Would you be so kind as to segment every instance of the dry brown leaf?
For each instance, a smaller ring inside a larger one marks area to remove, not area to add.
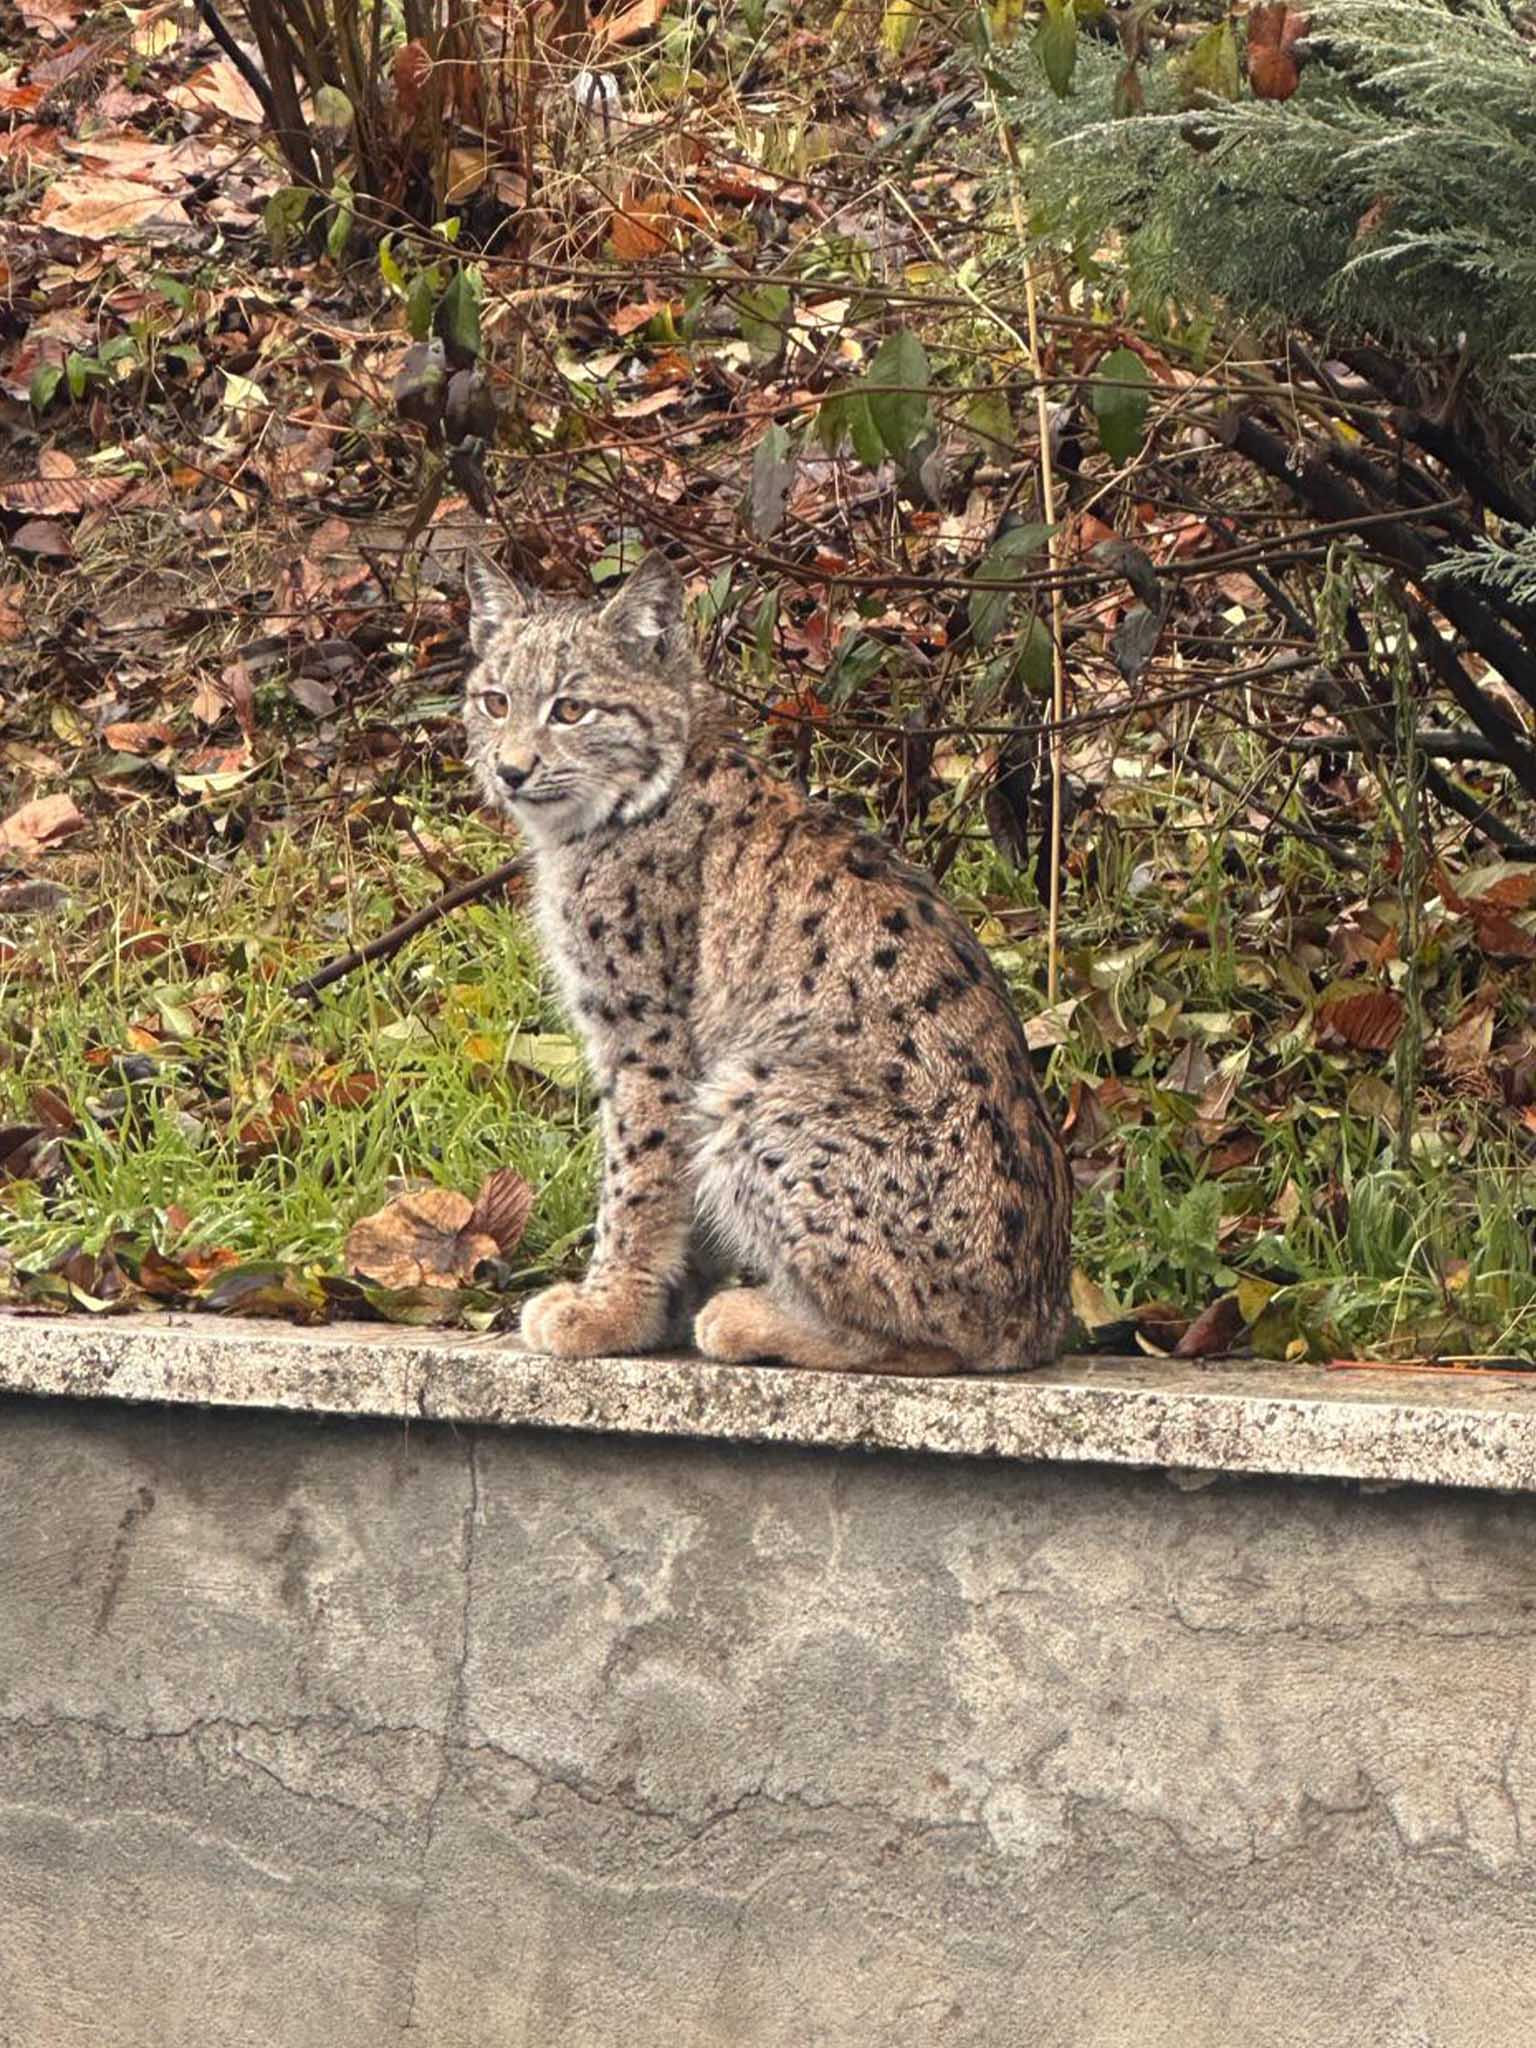
[[[1478,902],[1471,905],[1470,910],[1479,947],[1492,958],[1515,960],[1536,960],[1536,938],[1500,911]]]
[[[191,231],[191,222],[180,201],[130,178],[88,174],[64,176],[50,185],[35,216],[40,226],[80,239],[100,242],[137,236],[178,238]]]
[[[1246,1322],[1236,1294],[1231,1292],[1218,1298],[1196,1317],[1174,1347],[1174,1357],[1197,1358],[1224,1354],[1229,1351],[1246,1329]]]
[[[102,738],[111,751],[135,755],[147,755],[157,751],[160,747],[174,743],[174,735],[169,727],[162,723],[124,721],[109,725],[103,729]]]
[[[657,256],[671,246],[670,211],[665,201],[640,199],[630,192],[610,216],[609,231],[614,255],[623,262],[642,262]]]
[[[1437,1049],[1445,1065],[1455,1073],[1479,1072],[1486,1064],[1492,1048],[1495,1019],[1493,1006],[1470,1007],[1456,1025],[1444,1031],[1438,1040]]]
[[[23,22],[30,28],[49,38],[61,36],[73,27],[87,10],[80,0],[19,0],[19,9]]]
[[[666,11],[668,0],[631,0],[631,4],[621,9],[617,14],[592,25],[597,49],[616,46],[633,40],[656,26]]]
[[[73,554],[73,543],[64,528],[52,519],[33,518],[26,521],[11,537],[11,547],[18,553],[68,560]]]
[[[168,88],[164,96],[174,106],[193,113],[220,112],[239,122],[260,127],[266,118],[258,97],[228,58],[221,56],[189,75],[181,85]]]
[[[111,505],[132,489],[132,480],[120,477],[60,476],[41,476],[0,487],[0,509],[54,518],[63,518]]]
[[[488,1176],[478,1193],[467,1227],[472,1234],[485,1234],[493,1239],[504,1257],[510,1254],[522,1239],[534,1203],[534,1194],[530,1185],[514,1169],[504,1168]]]
[[[490,1233],[470,1229],[475,1207],[461,1192],[439,1188],[422,1188],[396,1198],[381,1210],[355,1224],[346,1241],[346,1262],[352,1272],[395,1290],[423,1288],[455,1290],[468,1283],[480,1262],[498,1257],[500,1247]]]
[[[1365,991],[1329,999],[1322,1004],[1317,1013],[1320,1032],[1324,1039],[1362,1050],[1387,1051],[1394,1045],[1403,1028],[1404,1006],[1401,997],[1390,991]]]
[[[0,854],[28,856],[84,828],[86,821],[71,797],[64,793],[36,799],[22,807],[0,822]]]

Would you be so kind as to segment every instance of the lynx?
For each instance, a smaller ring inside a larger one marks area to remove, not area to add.
[[[605,603],[529,597],[480,557],[469,561],[472,657],[464,704],[468,757],[486,801],[515,818],[533,854],[535,919],[562,997],[582,1036],[600,1098],[604,1158],[595,1251],[583,1281],[549,1287],[526,1303],[520,1333],[533,1349],[574,1357],[645,1353],[687,1337],[710,1359],[903,1374],[1012,1370],[1050,1361],[1063,1339],[1072,1187],[1062,1146],[1036,1088],[1021,1028],[986,951],[927,879],[838,812],[774,778],[739,742],[689,643],[680,578],[655,554]]]

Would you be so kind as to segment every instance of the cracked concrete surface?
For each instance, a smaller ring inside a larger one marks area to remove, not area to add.
[[[355,2048],[408,2038],[439,2048],[1179,2048],[1523,2048],[1536,2034],[1536,1745],[1528,1715],[1536,1636],[1536,1503],[1517,1496],[1249,1480],[1185,1491],[1148,1472],[475,1428],[13,1399],[0,1404],[0,2032],[2,2048]]]

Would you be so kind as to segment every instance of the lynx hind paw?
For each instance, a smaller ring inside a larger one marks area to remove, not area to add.
[[[582,1358],[631,1354],[652,1348],[657,1338],[657,1320],[654,1305],[636,1306],[573,1283],[561,1283],[534,1296],[525,1304],[520,1321],[520,1338],[530,1349],[556,1356]]]

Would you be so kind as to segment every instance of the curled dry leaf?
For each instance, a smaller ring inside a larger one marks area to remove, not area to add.
[[[534,1201],[533,1189],[514,1169],[504,1168],[488,1176],[477,1195],[468,1225],[471,1233],[491,1237],[504,1257],[510,1254],[522,1239]]]
[[[1229,1351],[1246,1330],[1246,1320],[1237,1295],[1232,1293],[1217,1298],[1189,1326],[1174,1348],[1174,1356],[1182,1358],[1195,1358],[1221,1355]]]
[[[515,1174],[506,1169],[489,1177],[474,1203],[457,1191],[431,1187],[418,1188],[396,1198],[378,1212],[359,1221],[347,1237],[347,1264],[355,1274],[395,1290],[422,1288],[456,1290],[469,1282],[480,1263],[508,1254],[520,1239],[532,1203],[532,1190]]]
[[[28,856],[82,829],[87,822],[72,799],[63,793],[37,799],[25,805],[0,822],[0,855]]]

